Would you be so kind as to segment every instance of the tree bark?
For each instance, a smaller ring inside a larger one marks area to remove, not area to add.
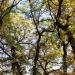
[[[15,61],[12,61],[12,68],[14,75],[15,73],[16,68],[17,66],[17,70],[19,75],[23,75],[21,70],[21,66],[19,65],[18,61],[15,60],[15,51],[16,49],[13,45],[11,48],[12,59]]]
[[[67,75],[67,64],[66,60],[67,56],[67,52],[66,49],[67,45],[63,42],[63,53],[64,51],[63,58],[63,75]]]
[[[36,54],[34,60],[33,71],[33,75],[36,75],[37,74],[37,70],[36,67],[39,55],[40,44],[39,46],[41,38],[41,35],[39,35],[37,42]]]

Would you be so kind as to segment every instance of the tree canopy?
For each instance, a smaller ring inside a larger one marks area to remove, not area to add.
[[[75,25],[75,1],[73,0],[0,0],[0,64],[0,74],[3,75],[8,75],[6,74],[13,75],[51,75],[52,73],[55,75],[63,75],[74,74],[75,70]]]

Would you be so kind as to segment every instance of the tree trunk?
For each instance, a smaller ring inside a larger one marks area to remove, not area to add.
[[[68,40],[72,48],[74,55],[74,59],[75,57],[75,38],[74,38],[72,33],[69,31],[67,32]]]
[[[67,75],[67,62],[66,64],[67,53],[66,48],[67,46],[64,42],[63,44],[63,53],[64,51],[63,58],[63,75]]]
[[[39,55],[40,44],[39,46],[39,44],[41,39],[41,35],[39,35],[39,37],[37,41],[37,45],[35,58],[34,59],[33,71],[33,75],[36,75],[37,74],[37,70],[36,67]]]
[[[18,61],[15,60],[15,52],[16,48],[12,46],[11,49],[12,59],[15,61],[12,61],[12,68],[14,75],[17,67],[17,69],[18,75],[23,75],[21,70],[21,66],[19,65]]]

